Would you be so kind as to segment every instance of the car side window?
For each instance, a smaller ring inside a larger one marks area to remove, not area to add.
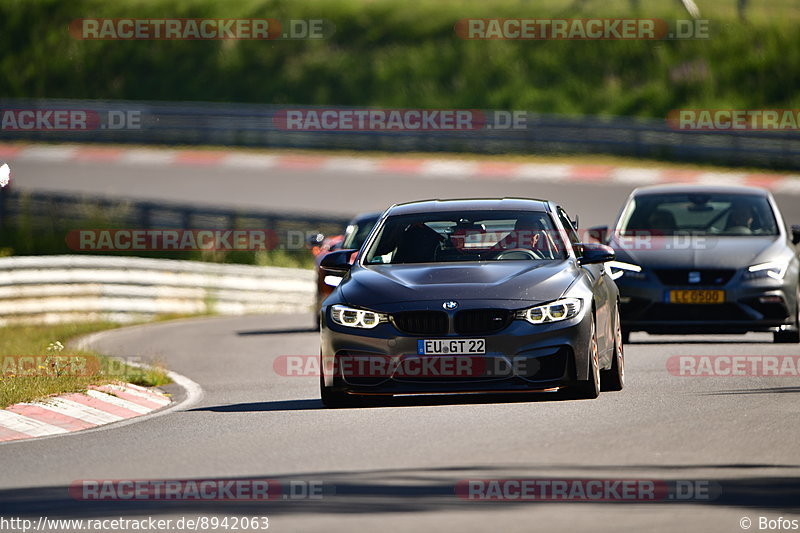
[[[557,207],[557,214],[567,234],[567,239],[570,243],[577,257],[582,257],[582,248],[580,245],[581,241],[578,235],[576,228],[574,227],[570,218],[567,214],[561,207]]]

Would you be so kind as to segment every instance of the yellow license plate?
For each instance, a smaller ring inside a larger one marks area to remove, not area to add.
[[[689,304],[715,304],[724,303],[725,299],[725,291],[721,290],[670,290],[668,300],[670,303]]]

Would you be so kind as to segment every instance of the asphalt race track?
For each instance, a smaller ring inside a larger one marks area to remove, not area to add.
[[[627,388],[592,401],[562,401],[545,395],[532,398],[490,397],[399,400],[375,408],[325,410],[318,399],[318,378],[281,376],[272,365],[280,355],[318,355],[318,336],[308,329],[310,315],[274,315],[233,318],[201,318],[120,330],[102,336],[94,347],[118,355],[158,359],[202,386],[204,396],[191,406],[135,423],[95,431],[0,445],[0,512],[1,516],[89,518],[268,516],[272,531],[645,531],[730,532],[759,529],[759,520],[800,519],[800,377],[676,377],[666,365],[671,356],[732,355],[799,355],[798,345],[773,345],[769,334],[711,337],[633,336],[626,348]],[[19,189],[68,190],[196,202],[340,213],[376,210],[390,203],[428,197],[523,196],[555,198],[585,226],[611,222],[630,188],[620,185],[535,183],[482,180],[410,180],[332,172],[240,172],[230,175],[204,168],[118,168],[97,163],[71,164],[21,161],[13,166]],[[221,478],[228,480],[265,478],[278,481],[284,492],[270,502],[86,501],[70,497],[69,486],[81,480],[175,480]],[[455,488],[468,480],[646,480],[660,487],[683,487],[657,503],[626,498],[600,502],[476,501],[459,497]],[[800,223],[800,202],[790,196],[777,198],[789,222]],[[319,497],[305,497],[304,487],[321,487]],[[171,388],[179,402],[183,392]]]
[[[16,159],[10,161],[16,190],[59,192],[227,207],[235,207],[306,213],[321,212],[348,216],[360,212],[382,210],[393,203],[434,198],[513,197],[545,198],[559,201],[570,214],[579,214],[582,227],[611,223],[633,186],[609,182],[543,180],[539,181],[492,178],[459,179],[458,173],[447,177],[422,177],[403,174],[354,172],[346,170],[325,170],[282,169],[224,168],[217,166],[167,166],[155,164],[115,164],[62,160]],[[800,205],[797,195],[776,195],[781,210],[790,223],[800,223]]]

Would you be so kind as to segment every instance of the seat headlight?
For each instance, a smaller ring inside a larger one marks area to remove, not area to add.
[[[326,275],[323,280],[326,285],[333,287],[337,287],[343,280],[342,276]]]
[[[351,308],[343,305],[334,305],[331,309],[331,317],[334,323],[343,326],[366,329],[371,329],[388,320],[387,315],[367,310]]]
[[[617,261],[612,261],[605,263],[604,268],[612,280],[616,280],[623,276],[633,279],[645,279],[645,275],[640,266],[634,264]]]
[[[785,275],[790,261],[771,261],[750,266],[744,275],[744,279],[749,280],[759,279],[769,277],[779,281],[783,281]]]
[[[525,320],[533,324],[537,324],[548,323],[571,319],[580,313],[582,306],[582,300],[578,298],[563,298],[550,303],[529,308],[517,311],[516,318]]]

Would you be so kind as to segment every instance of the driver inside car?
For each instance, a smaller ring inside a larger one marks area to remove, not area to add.
[[[512,231],[492,247],[493,250],[498,250],[527,249],[533,251],[538,257],[545,258],[554,258],[557,253],[557,248],[547,230],[542,225],[538,219],[526,217],[517,220]]]

